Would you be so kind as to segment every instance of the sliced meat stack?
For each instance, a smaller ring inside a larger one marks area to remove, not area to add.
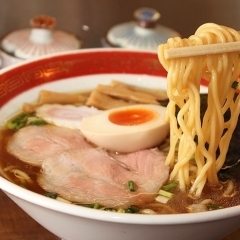
[[[148,149],[126,154],[116,154],[94,147],[85,141],[81,133],[77,130],[49,126],[33,126],[24,128],[18,131],[8,143],[8,151],[23,161],[37,165],[41,165],[42,169],[38,177],[38,182],[41,187],[49,192],[56,192],[61,196],[71,201],[85,204],[96,203],[108,207],[127,207],[131,205],[137,205],[152,201],[163,184],[168,179],[169,173],[169,168],[165,163],[165,155],[157,149]],[[130,180],[134,185],[134,189],[130,190],[128,186]]]

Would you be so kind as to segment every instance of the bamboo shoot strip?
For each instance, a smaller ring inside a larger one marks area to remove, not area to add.
[[[87,97],[77,93],[65,93],[55,92],[44,90],[43,89],[40,93],[39,97],[39,101],[37,101],[41,104],[46,104],[46,103],[50,104],[52,103],[67,104],[77,104],[81,103],[83,104],[87,101]]]

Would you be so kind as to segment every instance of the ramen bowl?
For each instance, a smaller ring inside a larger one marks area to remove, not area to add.
[[[219,239],[236,229],[240,226],[240,206],[213,211],[197,213],[170,214],[148,215],[111,212],[93,209],[58,201],[33,192],[19,186],[0,176],[0,189],[30,216],[40,224],[54,234],[62,239],[69,240],[103,240],[107,239],[111,240],[134,239],[143,240],[147,239],[156,240],[188,239],[195,240],[206,240]],[[91,90],[99,83],[108,83],[113,79],[121,81],[145,88],[166,88],[166,72],[160,64],[156,52],[118,49],[91,49],[60,53],[28,61],[5,68],[0,71],[0,120],[1,124],[20,109],[23,102],[35,102],[39,92],[42,89],[61,91]]]

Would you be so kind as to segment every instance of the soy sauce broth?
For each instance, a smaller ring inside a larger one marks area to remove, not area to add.
[[[222,192],[223,194],[225,188],[224,185],[216,187],[217,186],[209,186],[207,183],[200,198],[195,198],[187,193],[186,192],[182,192],[177,188],[173,190],[174,196],[167,204],[162,204],[155,201],[141,206],[136,206],[140,209],[151,209],[160,214],[186,213],[189,205],[200,202],[205,199],[212,199],[215,204],[219,205],[223,208],[239,205],[240,203],[240,174],[237,173],[240,172],[240,165],[232,173],[236,187],[235,191],[234,196],[230,197],[222,197]],[[32,191],[40,194],[44,194],[45,192],[37,183],[36,179],[41,170],[39,167],[29,165],[19,160],[15,157],[8,153],[6,149],[6,145],[8,141],[11,136],[15,131],[7,129],[3,129],[0,133],[0,165],[2,170],[9,166],[15,166],[15,168],[21,170],[29,175],[29,177],[33,180],[31,184],[27,183],[23,186],[17,177],[12,173],[7,173],[7,175],[10,179],[14,183]]]

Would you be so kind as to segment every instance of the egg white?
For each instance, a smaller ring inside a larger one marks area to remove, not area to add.
[[[141,104],[139,105],[135,105],[117,108],[112,109],[103,111],[101,113],[90,116],[83,118],[80,125],[80,129],[83,134],[88,141],[100,147],[104,148],[108,150],[119,152],[132,152],[148,148],[156,147],[166,138],[169,133],[169,123],[164,122],[164,116],[167,108],[157,105],[145,104]],[[112,123],[109,119],[109,115],[114,112],[124,110],[131,109],[135,108],[146,108],[146,110],[150,110],[155,112],[156,116],[154,119],[147,122],[136,125],[127,126],[125,125],[120,125]]]

